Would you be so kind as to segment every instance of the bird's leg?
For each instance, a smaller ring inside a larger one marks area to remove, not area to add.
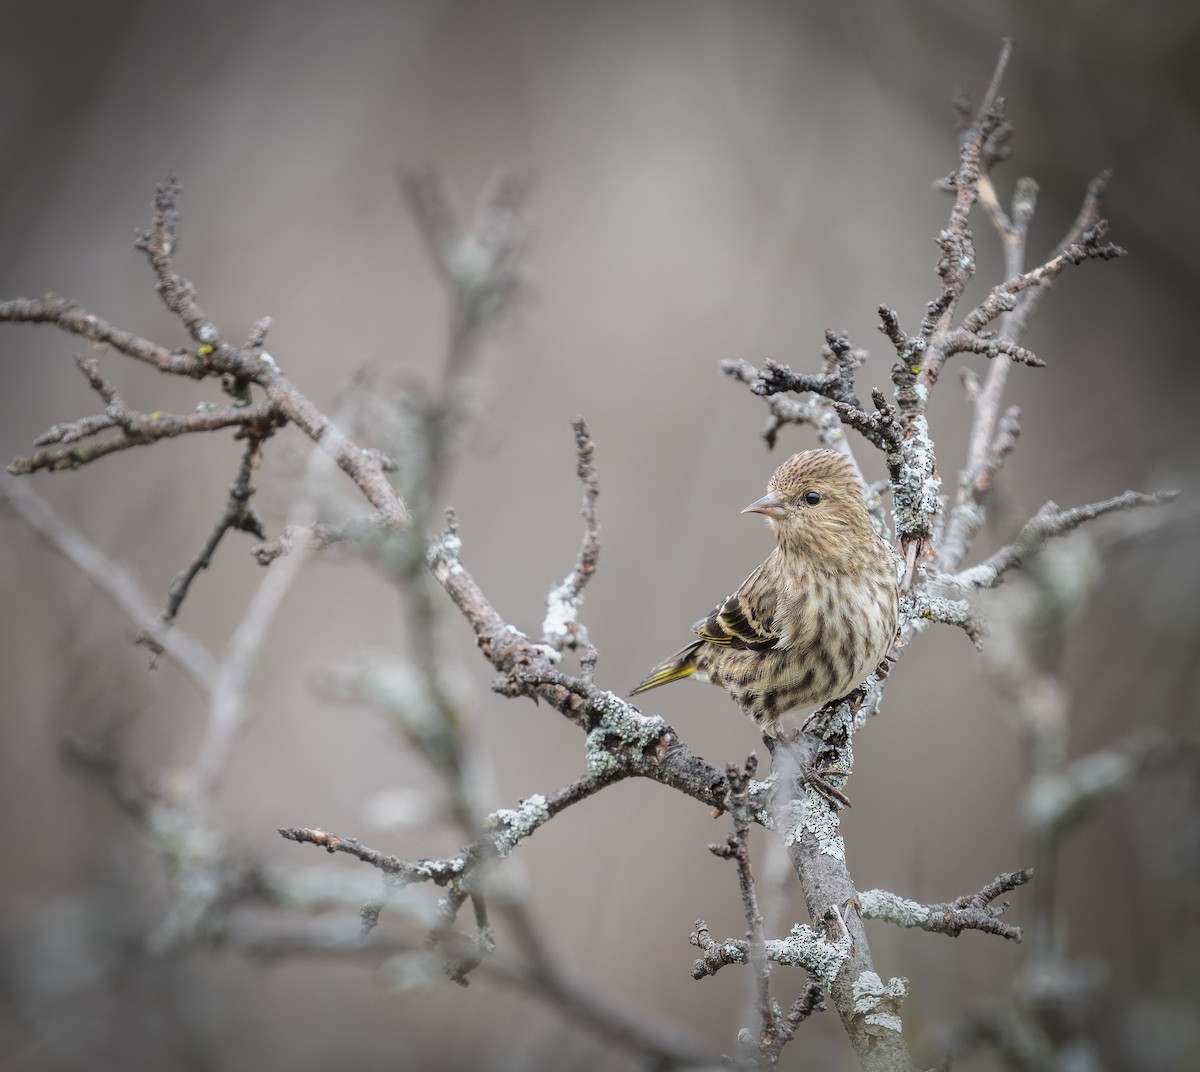
[[[849,798],[838,788],[829,782],[825,774],[846,775],[850,772],[839,766],[822,762],[822,754],[826,752],[820,739],[801,730],[782,731],[778,737],[764,735],[764,741],[772,757],[772,767],[781,772],[781,777],[792,778],[796,787],[809,786],[834,809],[852,806]]]

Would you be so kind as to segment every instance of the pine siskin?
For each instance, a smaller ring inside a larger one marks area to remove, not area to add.
[[[777,737],[782,716],[795,706],[819,706],[850,693],[883,661],[895,638],[898,618],[897,570],[893,553],[872,527],[853,468],[841,453],[825,449],[797,453],[780,466],[769,483],[767,494],[742,511],[765,514],[779,544],[738,589],[692,628],[699,638],[653,670],[631,695],[689,676],[724,687],[768,736]]]

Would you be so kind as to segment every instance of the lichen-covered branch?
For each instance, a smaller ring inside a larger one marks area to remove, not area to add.
[[[995,899],[1033,879],[1033,868],[1002,874],[978,892],[943,904],[921,904],[882,890],[863,891],[859,896],[859,908],[864,919],[880,919],[902,927],[917,928],[954,937],[969,929],[995,934],[1018,943],[1022,940],[1021,927],[1003,922],[1000,917],[1009,906],[1007,900],[993,906]]]
[[[584,522],[584,533],[576,562],[570,573],[547,595],[547,609],[543,624],[542,643],[555,650],[588,646],[587,635],[579,620],[585,586],[596,569],[600,550],[597,505],[599,489],[594,462],[594,447],[586,422],[578,416],[573,423],[577,455],[577,474],[584,488],[584,500],[581,512]]]
[[[856,722],[850,703],[842,703],[826,715],[823,725],[811,728],[789,749],[775,749],[779,774],[771,800],[769,822],[781,841],[800,883],[817,938],[840,955],[821,972],[814,972],[827,983],[828,994],[864,1070],[910,1069],[912,1065],[897,1009],[900,999],[889,990],[871,999],[872,987],[862,990],[869,980],[879,981],[861,916],[853,909],[859,898],[848,868],[836,803],[797,774],[812,769],[848,778],[853,766],[852,736]],[[803,943],[808,936],[793,929],[793,939]]]

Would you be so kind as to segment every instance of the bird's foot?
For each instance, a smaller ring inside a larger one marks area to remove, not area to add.
[[[825,774],[844,775],[849,772],[836,768],[819,768],[813,767],[802,771],[797,782],[798,786],[807,786],[820,796],[833,808],[837,810],[841,807],[852,807],[848,796],[826,779]]]
[[[801,735],[797,734],[793,737],[782,735],[775,737],[764,735],[764,742],[771,754],[773,767],[784,778],[790,778],[798,791],[808,786],[835,810],[851,806],[850,800],[842,790],[830,782],[826,776],[846,776],[851,772],[840,766],[821,763],[819,757],[815,764],[811,762],[812,755],[800,746]]]

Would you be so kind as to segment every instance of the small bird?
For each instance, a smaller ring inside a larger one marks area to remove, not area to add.
[[[689,676],[724,687],[769,737],[778,737],[782,717],[795,706],[819,706],[850,693],[883,661],[895,639],[899,617],[896,557],[871,525],[854,468],[845,456],[828,448],[797,453],[777,468],[764,495],[742,511],[765,515],[779,544],[739,588],[692,628],[699,638],[659,665],[629,695],[633,695]]]

